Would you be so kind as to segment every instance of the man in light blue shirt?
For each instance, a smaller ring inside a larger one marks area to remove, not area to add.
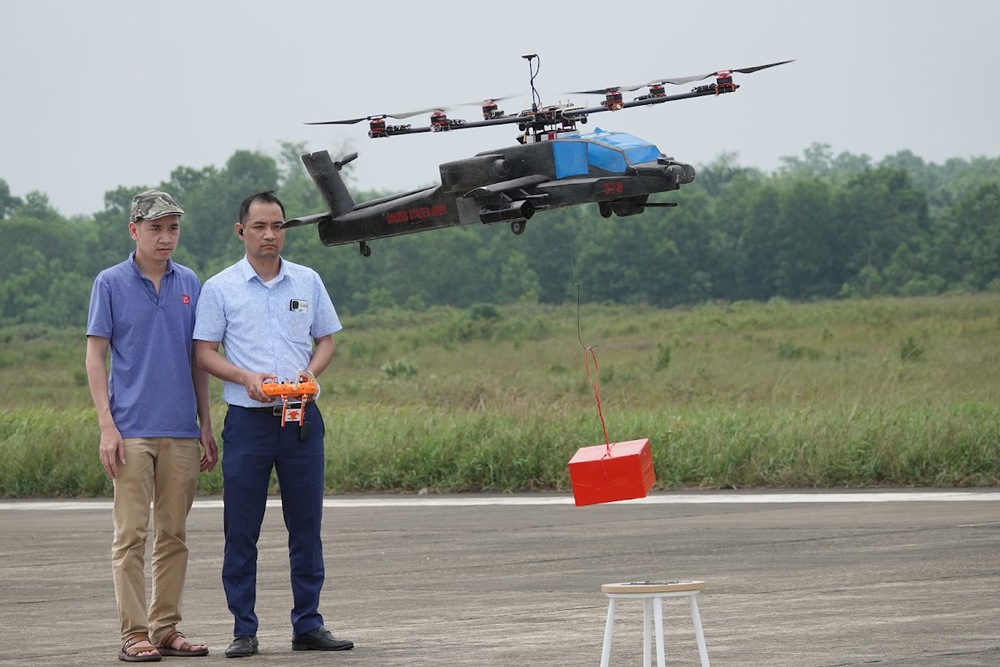
[[[282,407],[262,391],[264,381],[293,382],[315,378],[327,367],[334,354],[333,334],[343,328],[326,289],[316,271],[282,259],[284,207],[272,192],[260,192],[243,201],[235,231],[247,250],[244,259],[208,280],[203,287],[193,333],[197,366],[224,381],[224,397],[229,406],[222,434],[223,453],[225,547],[222,576],[229,608],[234,616],[234,640],[226,651],[226,657],[245,657],[258,653],[258,618],[255,612],[257,548],[272,467],[276,472],[281,494],[283,516],[288,531],[293,603],[292,615],[292,650],[347,650],[354,647],[352,641],[337,639],[327,629],[317,607],[325,576],[321,539],[321,525],[325,485],[324,428],[323,417],[313,401],[306,404],[304,425],[293,422],[282,425]]]

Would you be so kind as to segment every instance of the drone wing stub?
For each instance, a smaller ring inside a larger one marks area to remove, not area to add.
[[[518,178],[482,186],[474,189],[463,195],[464,198],[471,198],[477,200],[491,198],[511,192],[516,192],[523,189],[533,187],[550,180],[546,175],[537,174]]]
[[[523,233],[526,221],[530,219],[537,210],[542,210],[548,207],[544,202],[548,198],[548,194],[540,194],[531,191],[537,186],[550,180],[546,175],[536,174],[480,186],[462,195],[462,199],[473,199],[479,206],[479,218],[485,225],[500,222],[510,222],[512,231],[516,234]]]

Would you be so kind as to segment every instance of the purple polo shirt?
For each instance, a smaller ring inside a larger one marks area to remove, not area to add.
[[[123,437],[163,437],[196,438],[200,436],[192,375],[192,338],[200,283],[195,272],[170,260],[158,295],[151,281],[143,276],[135,263],[133,252],[126,261],[104,270],[95,278],[89,308],[87,334],[110,340],[111,364],[109,376],[109,393],[112,416]]]

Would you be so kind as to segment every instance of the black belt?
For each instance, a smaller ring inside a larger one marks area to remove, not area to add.
[[[275,405],[277,406],[263,407],[254,407],[232,406],[251,412],[261,414],[266,414],[279,417],[282,415],[283,409],[283,405]]]
[[[283,405],[266,407],[254,407],[230,406],[251,412],[270,416],[281,417],[283,412]],[[311,428],[309,421],[303,421],[299,426],[299,439],[304,442],[310,440]],[[296,424],[298,421],[293,421],[286,424]],[[304,411],[305,406],[301,407]]]

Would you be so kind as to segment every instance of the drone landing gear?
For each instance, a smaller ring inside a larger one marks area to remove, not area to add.
[[[600,215],[604,218],[609,218],[612,216],[613,212],[612,206],[610,201],[602,201],[598,202]]]
[[[526,225],[526,220],[517,220],[510,223],[512,224],[510,226],[512,232],[516,235],[520,235],[525,231]]]
[[[371,249],[365,241],[359,241],[359,251],[362,257],[369,257],[371,254]]]

